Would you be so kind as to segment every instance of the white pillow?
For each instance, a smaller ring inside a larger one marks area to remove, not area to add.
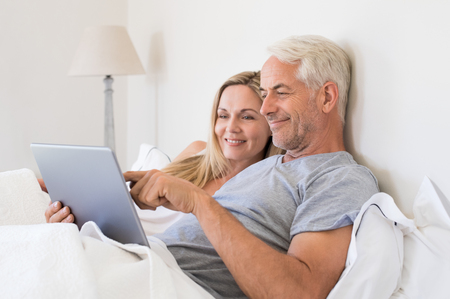
[[[157,148],[156,146],[143,143],[140,146],[138,157],[135,163],[132,165],[131,170],[134,171],[146,170],[157,169],[159,170],[163,168],[171,162],[169,156]]]
[[[181,218],[185,214],[162,207],[158,207],[156,211],[146,210],[141,210],[136,204],[135,207],[145,233],[148,236],[158,233],[162,233],[170,226]],[[138,158],[131,168],[134,171],[144,171],[154,169],[161,169],[171,162],[169,157],[155,146],[147,144],[141,144]]]
[[[345,269],[335,287],[329,294],[328,298],[372,298],[376,299],[391,298],[417,299],[430,298],[437,299],[450,298],[450,202],[436,189],[426,176],[414,201],[414,220],[407,219],[400,211],[394,203],[391,197],[383,193],[376,194],[364,205],[355,221]]]
[[[405,236],[404,241],[405,248],[401,287],[391,298],[431,298],[435,299],[444,298],[450,298],[450,202],[443,195],[439,196],[438,192],[430,181],[426,176],[415,199],[413,210],[417,229]]]
[[[35,175],[34,172],[29,169],[18,169],[18,170],[2,172],[0,174],[0,225],[19,225],[38,224],[46,222],[44,213],[50,202],[50,198],[48,194],[42,191]]]
[[[344,298],[373,299],[389,298],[399,287],[403,260],[403,234],[414,229],[413,222],[405,217],[400,211],[390,196],[384,193],[377,193],[369,201],[364,204],[354,223],[351,241],[347,257],[345,269],[336,285],[327,297],[338,299]]]

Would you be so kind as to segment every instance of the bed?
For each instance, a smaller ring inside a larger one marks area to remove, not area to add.
[[[181,270],[162,242],[150,235],[160,232],[183,216],[184,214],[158,208],[158,213],[137,210],[149,239],[152,249],[132,244],[121,244],[104,236],[98,227],[92,222],[85,224],[80,232],[74,224],[46,224],[43,213],[49,202],[48,194],[41,191],[35,175],[31,170],[21,169],[0,173],[0,288],[5,298],[100,298],[212,298],[209,294],[189,279]],[[364,205],[355,222],[345,268],[338,282],[327,298],[333,299],[348,298],[380,299],[385,298],[450,298],[450,292],[450,230],[450,203],[426,176],[414,201],[414,219],[409,219],[400,211],[392,197],[384,193],[377,193]],[[133,165],[132,170],[141,170],[164,167],[169,161],[169,157],[153,146],[142,144],[137,161]]]

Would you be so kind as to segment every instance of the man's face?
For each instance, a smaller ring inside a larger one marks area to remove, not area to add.
[[[296,73],[298,69],[298,64],[293,65],[280,62],[276,57],[272,56],[265,63],[261,71],[261,90],[264,101],[260,111],[266,118],[273,133],[273,143],[279,147],[291,151],[303,150],[310,144],[318,127],[320,116],[320,112],[315,100],[316,93],[308,88],[296,78]]]

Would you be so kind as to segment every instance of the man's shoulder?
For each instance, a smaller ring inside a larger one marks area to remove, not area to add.
[[[312,186],[321,186],[320,188],[340,187],[348,185],[359,186],[366,186],[370,189],[374,190],[378,190],[378,181],[372,172],[366,167],[357,163],[351,154],[344,151],[329,153],[308,156],[302,161],[297,162],[297,171],[303,173],[302,180],[298,183],[302,185],[302,189],[308,189]]]
[[[377,179],[370,169],[363,165],[357,163],[351,154],[345,151],[339,152],[335,159],[332,160],[330,164],[331,172],[335,168],[339,172],[341,172],[341,175],[346,174],[352,177],[357,181],[360,180],[365,180],[370,182],[374,182],[377,186],[378,184]]]
[[[358,165],[353,158],[348,152],[341,151],[339,152],[323,153],[319,154],[311,155],[303,157],[283,163],[281,167],[286,169],[288,171],[301,173],[304,176],[314,176],[332,171],[336,169],[357,166],[358,168]]]
[[[328,156],[328,159],[324,159],[324,163],[319,165],[310,175],[310,179],[306,184],[306,189],[311,187],[328,188],[344,190],[346,193],[350,189],[360,190],[367,189],[369,193],[376,192],[379,190],[378,186],[378,182],[375,176],[369,168],[359,164],[355,161],[350,153],[346,152],[339,152]]]
[[[345,151],[338,151],[340,152],[335,152],[313,155],[305,157],[304,166],[314,169],[317,171],[332,171],[336,169],[345,169],[357,171],[361,171],[371,173],[371,171],[366,167],[357,163],[351,154]]]

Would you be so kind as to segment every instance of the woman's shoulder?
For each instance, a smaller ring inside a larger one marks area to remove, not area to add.
[[[206,142],[198,140],[193,142],[180,153],[173,161],[177,161],[182,160],[195,155],[202,151],[206,148]]]

